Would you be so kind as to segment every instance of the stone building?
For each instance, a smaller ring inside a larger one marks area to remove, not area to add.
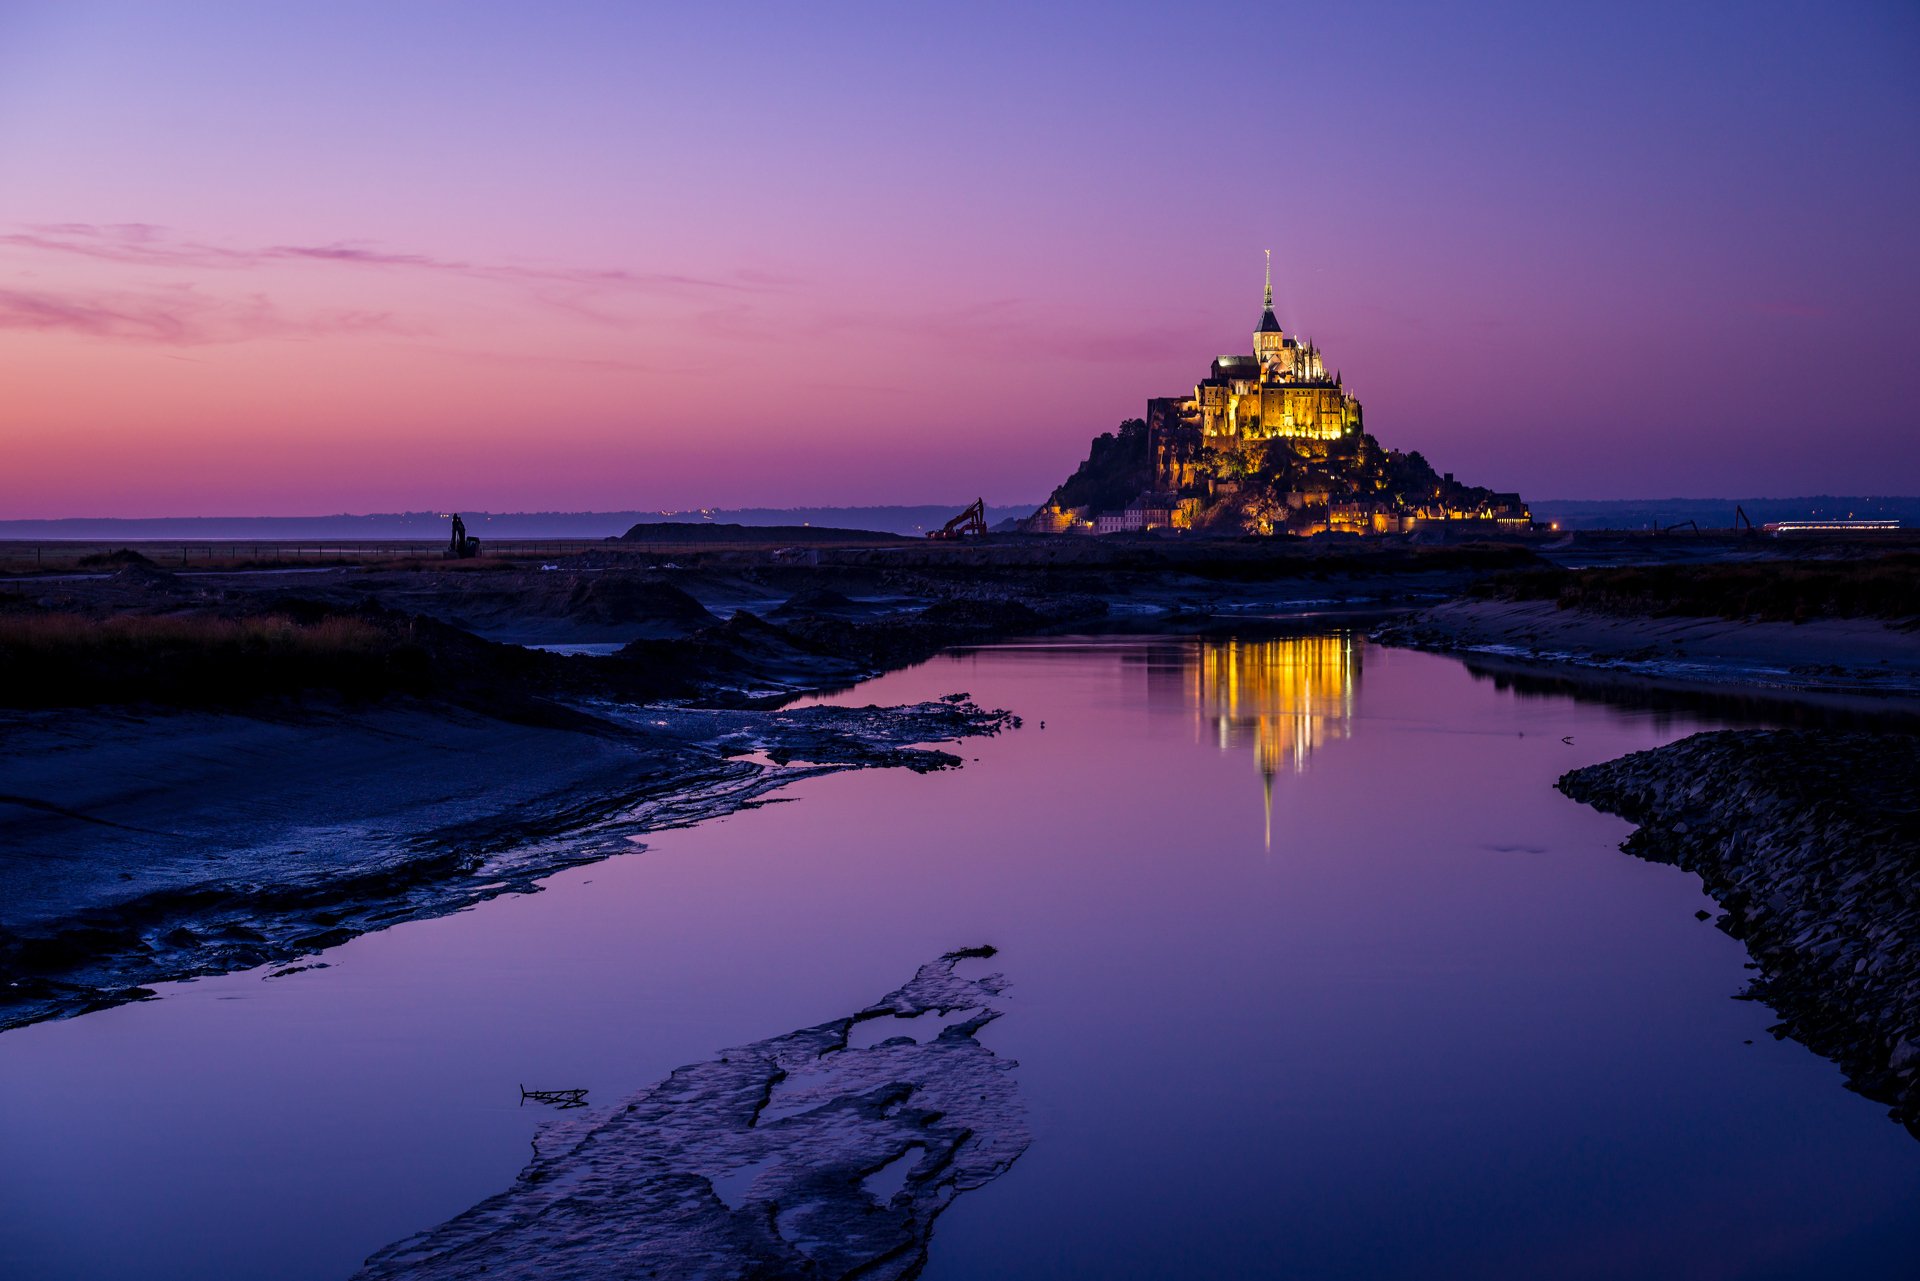
[[[1156,484],[1174,490],[1194,483],[1196,466],[1208,451],[1239,450],[1247,444],[1278,438],[1304,442],[1328,442],[1362,434],[1361,402],[1346,392],[1339,372],[1329,374],[1319,349],[1311,342],[1286,334],[1274,314],[1269,250],[1263,310],[1252,340],[1252,355],[1220,355],[1189,397],[1157,398],[1149,401],[1147,423]]]

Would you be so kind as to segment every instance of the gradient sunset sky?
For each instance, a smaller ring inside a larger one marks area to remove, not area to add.
[[[1317,341],[1365,405],[1369,431],[1473,482],[1544,498],[1920,493],[1920,4],[1275,5],[739,5],[396,3],[0,3],[0,517],[661,508],[1042,498],[1084,456],[1088,437],[1195,383],[1214,354],[1250,350],[1264,248],[1273,247],[1279,318]]]

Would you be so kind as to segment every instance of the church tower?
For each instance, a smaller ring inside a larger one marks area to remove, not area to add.
[[[1258,326],[1253,336],[1253,351],[1263,370],[1263,377],[1273,379],[1278,377],[1284,365],[1285,336],[1273,312],[1273,293],[1271,279],[1271,249],[1266,252],[1266,280],[1263,312]]]

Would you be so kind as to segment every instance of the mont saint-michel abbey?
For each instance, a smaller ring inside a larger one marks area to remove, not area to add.
[[[1146,414],[1094,439],[1089,457],[1026,524],[1032,532],[1101,534],[1191,530],[1225,534],[1389,534],[1443,527],[1526,529],[1532,517],[1519,495],[1470,486],[1432,468],[1421,454],[1385,448],[1364,429],[1361,404],[1315,343],[1286,331],[1275,315],[1270,251],[1262,307],[1247,354],[1218,355],[1190,395],[1149,399]]]
[[[1262,314],[1252,337],[1252,355],[1220,355],[1212,361],[1209,376],[1196,385],[1192,397],[1150,399],[1147,422],[1160,480],[1177,484],[1192,482],[1193,447],[1238,450],[1243,444],[1278,438],[1308,441],[1332,441],[1361,432],[1361,403],[1345,391],[1341,374],[1329,374],[1316,345],[1285,333],[1273,310],[1270,250]]]

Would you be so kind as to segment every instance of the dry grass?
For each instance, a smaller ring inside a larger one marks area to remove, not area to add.
[[[1554,600],[1560,608],[1583,608],[1614,615],[1713,617],[1797,622],[1826,618],[1872,618],[1898,622],[1920,618],[1920,554],[1903,552],[1850,560],[1778,560],[1712,565],[1631,567],[1569,571],[1552,570],[1500,576],[1483,585],[1480,593],[1502,599]]]
[[[363,697],[420,685],[426,674],[426,657],[397,633],[365,619],[332,615],[306,624],[280,614],[235,618],[201,615],[121,615],[100,619],[65,613],[0,614],[0,703],[15,706],[66,706],[116,702],[149,702],[190,705],[231,704],[266,696],[322,689]]]

